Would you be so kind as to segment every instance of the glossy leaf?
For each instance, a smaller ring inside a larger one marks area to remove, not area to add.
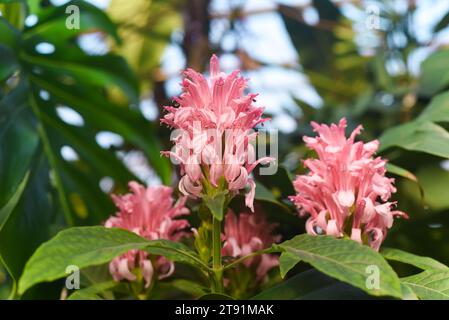
[[[449,50],[441,50],[434,53],[430,56],[423,62],[421,67],[422,71],[421,82],[421,86],[420,91],[424,94],[430,96],[445,88],[449,86],[449,66],[448,62],[449,56]]]
[[[283,281],[283,282],[265,290],[250,299],[255,300],[282,300],[333,299],[365,299],[369,296],[361,290],[340,282],[316,270],[308,270]]]
[[[449,271],[449,267],[429,257],[423,257],[397,249],[391,248],[382,248],[381,253],[387,260],[399,261],[400,262],[412,265],[424,270],[432,270],[432,269]]]
[[[348,239],[338,239],[327,236],[320,236],[316,237],[304,234],[282,243],[275,247],[279,247],[282,251],[296,256],[301,260],[310,264],[318,270],[330,276],[359,288],[372,295],[379,296],[384,296],[401,297],[400,283],[398,277],[382,256],[370,248]],[[366,284],[367,279],[370,275],[369,268],[372,266],[377,267],[380,275],[380,287],[377,289],[369,289]]]
[[[401,278],[401,282],[412,290],[420,299],[425,300],[449,300],[449,271],[445,270],[427,270],[420,273],[409,277]]]
[[[413,151],[419,151],[446,158],[449,158],[449,133],[442,127],[434,123],[425,121],[414,121],[387,130],[380,138],[381,145],[378,151],[381,151],[394,146]]]
[[[101,296],[99,295],[104,291],[106,291],[112,289],[119,284],[118,283],[117,281],[106,281],[108,282],[97,283],[89,287],[77,290],[71,294],[68,298],[68,300],[103,300]]]
[[[149,241],[133,233],[121,229],[98,227],[77,227],[62,231],[55,237],[39,247],[28,262],[19,283],[19,293],[23,294],[27,289],[40,282],[51,281],[65,276],[66,267],[70,265],[77,265],[80,269],[90,266],[98,265],[110,261],[115,257],[132,249],[136,249],[145,250],[153,254],[166,256],[168,259],[201,267],[205,266],[199,259],[194,252],[184,245],[166,240],[159,240]]]

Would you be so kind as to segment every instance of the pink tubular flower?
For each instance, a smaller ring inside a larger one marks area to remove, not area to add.
[[[161,152],[180,163],[182,177],[179,184],[179,189],[183,194],[196,198],[206,194],[209,188],[219,188],[223,190],[229,190],[232,195],[247,187],[251,190],[246,194],[246,205],[253,210],[253,204],[255,184],[250,175],[257,164],[271,162],[274,158],[266,157],[256,160],[254,147],[251,143],[256,139],[257,133],[252,131],[257,125],[267,120],[262,118],[263,108],[253,105],[255,94],[244,95],[244,90],[247,85],[247,81],[239,75],[239,71],[235,71],[228,75],[220,72],[218,59],[214,54],[210,61],[210,80],[192,69],[188,69],[184,72],[185,78],[182,83],[183,91],[180,97],[173,98],[177,106],[166,106],[167,113],[160,121],[177,130],[171,135],[175,145],[172,151]]]
[[[346,121],[343,117],[337,125],[333,124],[329,126],[312,122],[313,130],[318,133],[317,137],[304,137],[305,144],[317,153],[319,159],[306,159],[303,164],[309,169],[309,174],[297,176],[294,184],[297,195],[289,197],[297,206],[301,216],[310,216],[306,224],[306,230],[311,235],[324,234],[340,237],[347,235],[357,242],[369,244],[373,249],[378,250],[386,235],[387,231],[392,225],[394,216],[408,217],[404,212],[393,210],[397,202],[387,202],[392,193],[396,192],[393,179],[385,177],[386,169],[386,161],[379,157],[374,158],[373,155],[378,148],[379,142],[375,140],[368,143],[354,142],[355,137],[361,132],[363,126],[358,126],[347,139],[345,135]]]
[[[241,257],[262,249],[267,248],[273,244],[280,241],[281,235],[272,235],[273,230],[278,225],[269,223],[263,214],[258,211],[252,214],[246,213],[240,213],[238,218],[230,209],[225,218],[224,231],[223,239],[225,240],[222,250],[223,256]],[[265,254],[247,259],[243,263],[248,267],[254,266],[256,269],[257,280],[262,280],[270,269],[278,265],[278,257],[268,254]]]
[[[170,187],[163,186],[151,187],[146,188],[135,182],[129,182],[131,193],[122,196],[112,195],[112,198],[119,210],[115,216],[111,216],[105,223],[105,227],[110,228],[115,227],[125,229],[133,232],[149,240],[164,239],[172,240],[176,241],[187,234],[182,230],[189,226],[188,221],[183,219],[174,219],[180,216],[189,214],[189,210],[184,206],[186,198],[182,198],[175,204],[173,204],[172,191]],[[131,250],[126,253],[112,260],[109,266],[110,271],[114,279],[118,281],[125,279],[132,281],[136,280],[136,276],[131,271],[137,267],[141,268],[142,275],[145,281],[145,287],[149,287],[151,283],[155,267],[157,271],[160,279],[170,276],[174,270],[174,264],[163,257],[158,257],[155,261],[154,267],[147,252],[136,250]]]

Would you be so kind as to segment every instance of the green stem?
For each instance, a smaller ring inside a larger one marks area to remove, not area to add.
[[[212,288],[213,292],[220,293],[224,293],[223,276],[222,260],[221,253],[221,221],[213,217],[213,228],[212,232],[213,248],[213,265],[214,285]]]
[[[57,170],[57,160],[52,150],[48,135],[46,131],[42,121],[42,117],[38,106],[34,98],[33,94],[31,94],[29,100],[31,108],[33,112],[39,121],[38,126],[38,132],[44,147],[45,154],[46,154],[50,165],[53,171],[55,184],[57,189],[58,195],[62,210],[64,214],[66,222],[69,226],[73,226],[74,224],[73,218],[71,214],[61,178]]]
[[[237,266],[237,265],[241,263],[245,260],[251,258],[255,256],[270,253],[277,252],[279,251],[273,248],[268,248],[262,250],[256,251],[252,253],[242,257],[235,260],[231,263],[223,267],[223,271],[230,269]]]

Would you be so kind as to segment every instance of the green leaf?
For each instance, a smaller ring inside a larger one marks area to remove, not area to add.
[[[416,275],[410,276],[409,277],[401,278],[402,283],[411,289],[420,299],[427,300],[449,300],[449,271],[445,270],[427,270]]]
[[[314,269],[311,269],[296,275],[272,287],[265,290],[250,299],[253,300],[288,300],[311,299],[362,299],[369,296],[361,290],[336,280]]]
[[[222,221],[224,215],[225,205],[227,198],[227,192],[219,192],[213,196],[205,195],[202,197],[204,203],[209,209],[213,216],[220,221]]]
[[[70,265],[77,265],[80,269],[90,266],[97,265],[111,261],[115,257],[132,249],[137,249],[144,250],[157,255],[163,255],[171,260],[192,265],[203,268],[207,267],[201,261],[194,252],[184,245],[166,240],[156,240],[150,241],[130,232],[120,229],[95,226],[96,227],[80,227],[72,228],[62,231],[55,237],[39,247],[27,263],[23,274],[19,283],[19,293],[23,294],[27,289],[40,282],[51,281],[65,276],[66,267]]]
[[[38,144],[38,139],[33,124],[33,120],[30,112],[24,106],[24,97],[25,87],[20,83],[18,88],[5,97],[0,102],[0,178],[0,210],[15,194],[17,197],[17,189],[23,182],[24,177],[27,175],[33,157]],[[7,218],[6,212],[1,211],[0,216],[0,227]]]
[[[397,249],[389,248],[382,248],[381,253],[387,260],[399,261],[400,262],[412,265],[424,270],[432,269],[443,270],[449,271],[449,267],[429,257],[423,257]]]
[[[138,103],[139,93],[137,80],[131,72],[123,58],[111,54],[100,56],[88,56],[74,48],[69,53],[63,52],[55,52],[51,57],[47,57],[33,53],[22,54],[21,59],[35,68],[41,68],[47,72],[54,72],[56,76],[70,78],[75,82],[82,83],[83,86],[96,87],[110,89],[119,89],[125,93],[130,103]]]
[[[407,170],[403,168],[388,162],[386,167],[388,172],[392,173],[405,178],[411,180],[415,182],[418,182],[418,180],[416,176],[414,174]]]
[[[439,163],[434,163],[431,165],[424,165],[419,168],[416,174],[425,193],[426,197],[425,201],[429,208],[433,210],[438,211],[443,210],[449,208],[449,198],[447,195],[447,187],[449,184],[449,171],[445,170]],[[417,194],[415,196],[418,204],[419,202],[419,198]]]
[[[436,122],[449,122],[449,92],[445,92],[440,94],[433,97],[430,103],[424,110],[420,115],[418,119],[421,120]]]
[[[366,246],[361,245],[354,241],[347,239],[338,239],[327,236],[319,236],[315,237],[307,234],[303,234],[277,245],[282,251],[287,252],[310,264],[320,271],[339,280],[361,289],[372,295],[379,296],[389,296],[401,298],[400,282],[396,274],[379,253]],[[372,266],[378,267],[380,278],[380,287],[377,289],[371,289],[367,288],[366,282],[371,273],[368,268]]]
[[[394,146],[413,151],[419,151],[446,158],[449,158],[449,133],[442,127],[431,122],[423,121],[414,121],[386,130],[380,138],[380,145],[379,152]]]
[[[48,41],[54,44],[63,43],[76,37],[81,34],[98,31],[100,30],[113,37],[115,41],[120,42],[117,32],[116,27],[105,13],[97,7],[85,1],[79,0],[67,2],[61,6],[31,6],[32,12],[38,16],[38,24],[26,29],[25,34],[27,39],[34,37]],[[66,8],[72,4],[78,7],[80,12],[79,19],[80,17],[79,29],[75,28],[69,29],[66,25],[66,21],[69,16],[66,12]]]
[[[262,183],[256,183],[255,200],[266,202],[276,205],[278,208],[288,213],[290,213],[290,211],[288,207],[284,204],[276,199],[276,198],[270,190],[265,187]]]
[[[421,70],[420,93],[428,96],[432,96],[441,90],[446,88],[449,84],[449,50],[440,50],[431,55],[423,62],[421,66]]]
[[[433,31],[436,32],[440,31],[449,25],[449,12],[447,13],[446,13],[440,21],[434,26]]]
[[[20,38],[20,33],[10,24],[2,17],[0,17],[0,50],[7,50],[10,54],[18,49]],[[5,69],[10,61],[6,60],[7,61],[0,60],[0,66]],[[6,53],[1,53],[4,55]],[[0,80],[2,80],[1,76]]]
[[[403,300],[419,300],[419,299],[415,293],[414,293],[412,289],[403,283],[401,281],[401,289],[403,297]]]
[[[199,300],[236,300],[230,296],[225,294],[211,293],[210,294],[206,294],[200,297]]]
[[[9,78],[18,68],[18,62],[14,54],[11,50],[0,43],[0,82],[5,80]]]
[[[120,283],[116,281],[108,281],[106,282],[98,283],[93,285],[86,288],[81,289],[77,290],[68,297],[68,300],[103,300],[103,298],[98,294],[100,294],[104,291],[106,291],[112,289]]]
[[[279,261],[280,273],[282,278],[285,278],[286,274],[302,260],[296,255],[292,253],[288,252],[283,252],[280,256]]]
[[[169,282],[168,284],[172,287],[184,292],[194,297],[200,297],[205,295],[208,290],[209,289],[205,288],[197,283],[189,280],[183,279],[176,279],[174,280]]]
[[[109,102],[102,97],[97,95],[91,90],[87,90],[81,87],[76,87],[59,83],[51,77],[42,78],[31,75],[32,80],[39,87],[51,93],[57,101],[63,105],[67,105],[72,107],[82,115],[91,125],[99,130],[111,131],[120,135],[127,141],[142,149],[148,157],[151,165],[158,173],[164,182],[169,183],[171,176],[171,168],[168,160],[160,156],[161,145],[155,136],[154,129],[142,116],[132,110],[127,109]]]
[[[386,130],[380,138],[380,145],[379,152],[383,151],[393,146],[413,151],[419,151],[449,159],[449,132],[435,122],[449,122],[449,92],[445,92],[434,97],[429,105],[424,110],[419,117],[412,121]]]
[[[29,173],[27,173],[15,191],[15,192],[9,200],[4,206],[5,207],[0,208],[0,231],[5,223],[6,223],[11,213],[15,208],[19,201],[27,184],[29,176]]]
[[[40,149],[30,168],[29,178],[21,197],[19,201],[4,223],[0,232],[0,257],[15,283],[17,283],[21,275],[26,262],[41,243],[48,239],[50,235],[50,225],[55,213],[55,209],[52,203],[51,197],[47,190],[51,188],[48,173],[48,165]]]

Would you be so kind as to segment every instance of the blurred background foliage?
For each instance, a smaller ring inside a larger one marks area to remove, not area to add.
[[[281,167],[275,177],[260,176],[256,197],[271,220],[279,222],[285,239],[304,231],[304,221],[296,217],[287,197],[293,193],[291,181],[295,174],[305,171],[299,160],[310,155],[303,145],[302,136],[311,133],[309,121],[334,122],[345,116],[351,129],[360,123],[364,125],[362,140],[380,138],[382,145],[380,154],[390,160],[390,173],[397,178],[399,209],[408,212],[410,220],[396,222],[384,245],[435,258],[449,264],[449,92],[445,92],[449,86],[449,2],[442,0],[396,0],[374,1],[352,0],[247,1],[219,0],[104,0],[80,1],[42,0],[0,0],[0,298],[7,297],[23,269],[25,263],[37,246],[63,228],[76,225],[93,225],[102,223],[114,210],[109,193],[126,191],[129,179],[151,184],[175,184],[177,179],[176,171],[165,158],[160,157],[160,151],[169,147],[169,131],[158,124],[163,105],[170,104],[171,97],[179,93],[180,71],[187,66],[206,72],[210,55],[216,52],[225,71],[238,68],[251,79],[249,91],[261,93],[258,101],[273,119],[269,127],[280,129],[279,160]],[[34,287],[24,298],[42,297],[57,298],[60,292],[57,283]],[[73,4],[79,9],[79,28],[66,27],[73,24]],[[237,211],[242,203],[238,197],[232,205]]]

